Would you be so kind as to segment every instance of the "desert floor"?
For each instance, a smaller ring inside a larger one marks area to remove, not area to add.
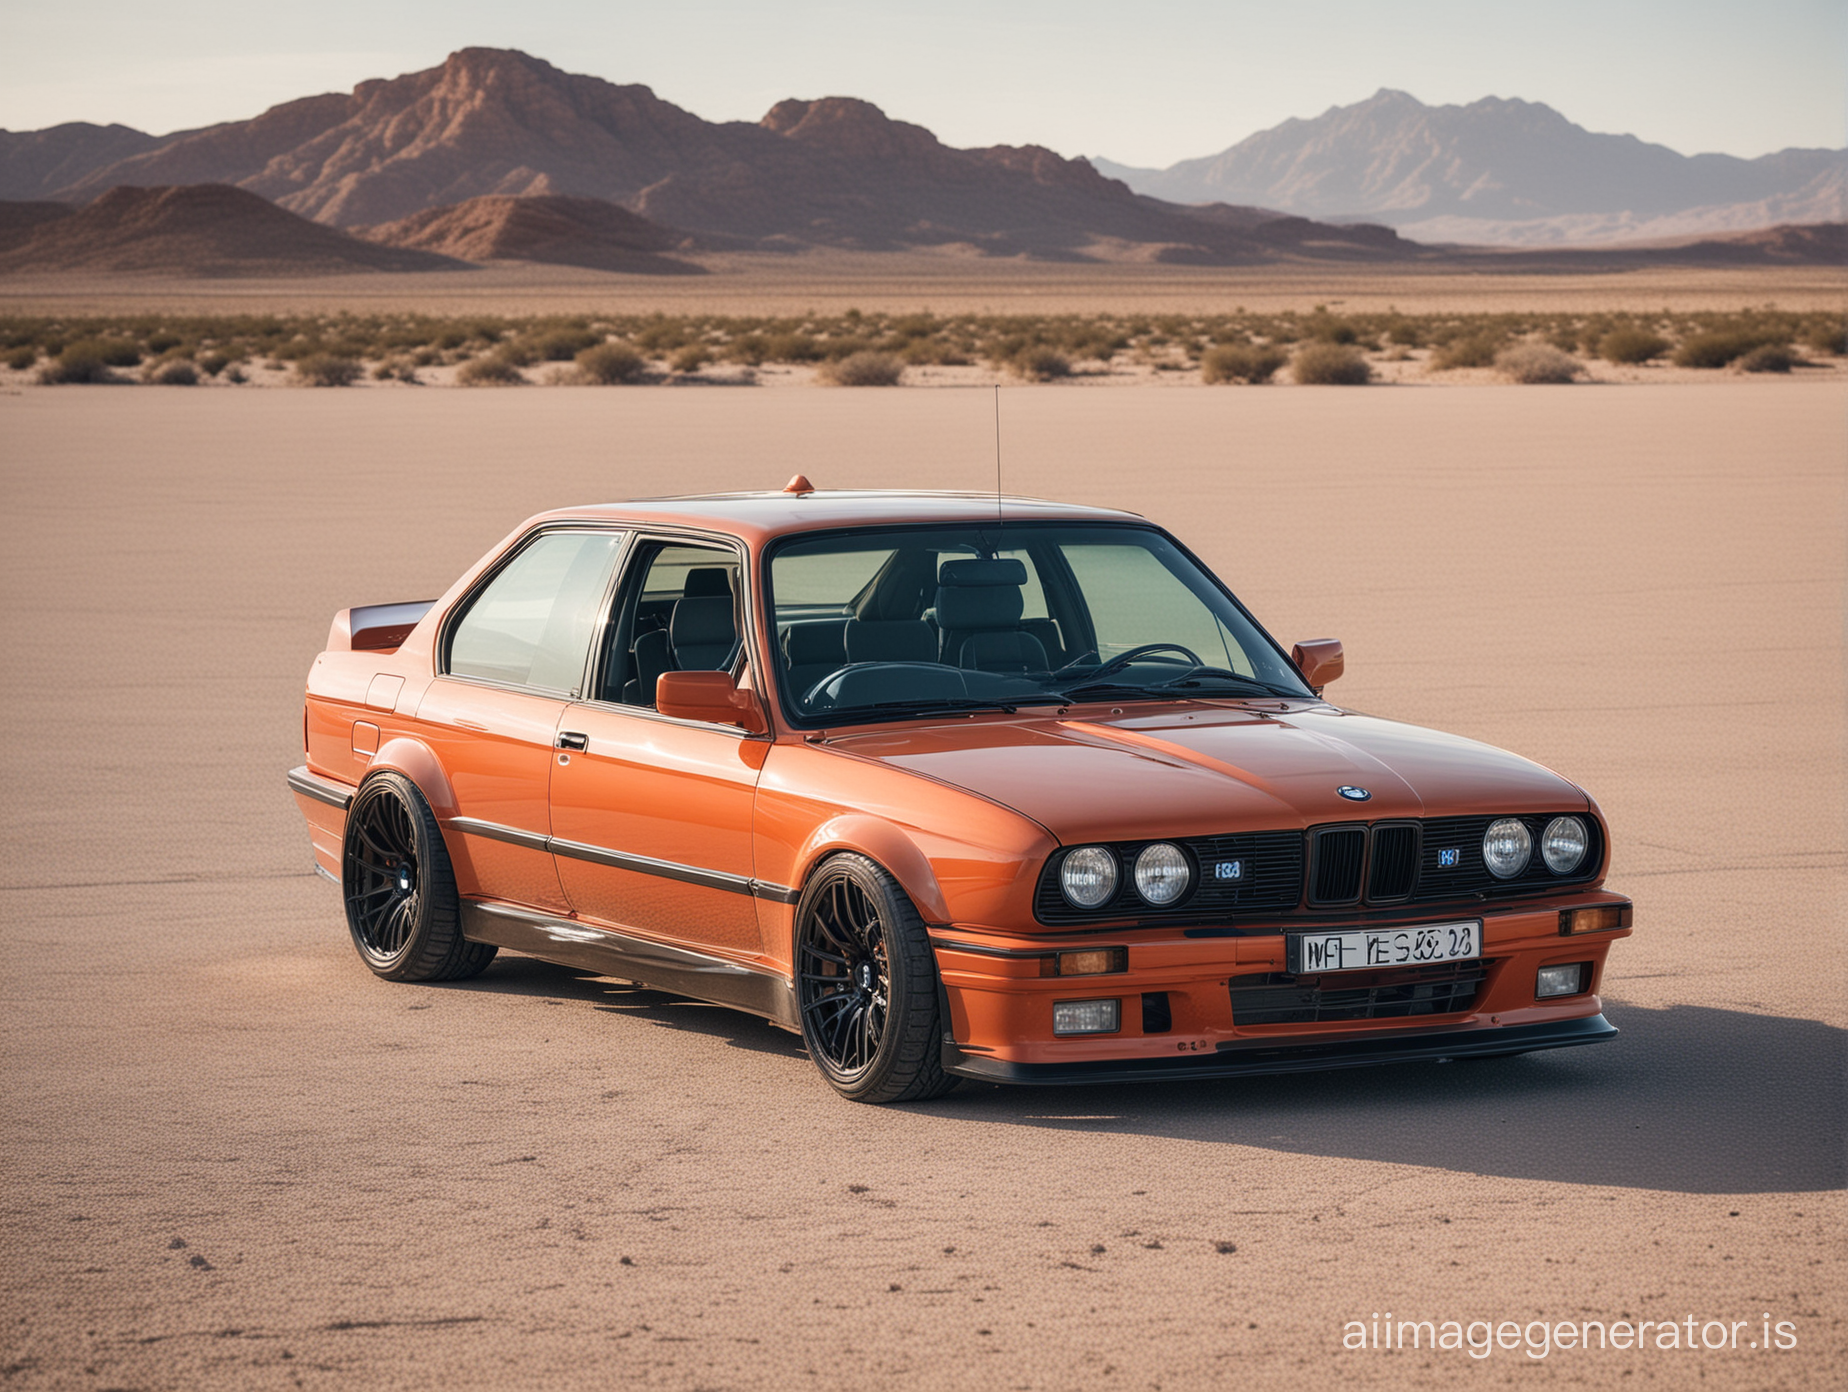
[[[783,316],[846,311],[1023,314],[1306,312],[1323,303],[1336,313],[1386,312],[1425,313],[1726,311],[1773,304],[1785,310],[1839,309],[1848,290],[1848,276],[1840,266],[1724,267],[1641,267],[1617,272],[1554,268],[1517,271],[1410,265],[1309,263],[1227,268],[1122,263],[1066,264],[925,254],[825,252],[785,255],[733,254],[696,256],[706,275],[643,276],[532,264],[498,264],[469,271],[250,279],[85,274],[0,277],[0,295],[9,314],[389,312],[516,315],[644,313]]]
[[[0,497],[4,497],[0,918],[6,1083],[0,1094],[0,1379],[9,1387],[529,1386],[1187,1388],[1331,1385],[1836,1386],[1848,1351],[1844,1161],[1843,531],[1848,392],[1838,382],[1432,391],[1002,391],[1007,489],[1135,508],[1176,529],[1283,639],[1339,635],[1350,654],[1343,703],[1509,745],[1583,782],[1602,802],[1618,847],[1610,884],[1636,898],[1637,935],[1614,948],[1606,1006],[1623,1037],[1603,1046],[1497,1062],[1139,1088],[967,1089],[937,1104],[870,1110],[826,1090],[793,1037],[749,1018],[505,955],[479,980],[451,988],[384,985],[361,968],[282,778],[299,756],[301,680],[339,606],[434,594],[525,515],[555,504],[780,483],[799,468],[822,486],[989,487],[994,463],[990,392],[177,392],[74,388],[0,395]],[[1737,1351],[1343,1352],[1344,1322],[1397,1319],[1742,1321]],[[1749,1349],[1765,1318],[1792,1323],[1795,1350]]]

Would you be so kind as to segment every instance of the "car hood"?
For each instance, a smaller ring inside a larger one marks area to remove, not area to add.
[[[1589,801],[1578,787],[1538,764],[1481,742],[1316,703],[1282,702],[1260,706],[1197,706],[1094,716],[977,718],[951,726],[909,727],[836,736],[828,744],[843,753],[875,760],[968,790],[1031,817],[1066,844],[1308,826],[1331,822],[1390,818],[1583,810]],[[1343,787],[1367,791],[1364,802],[1341,795]]]

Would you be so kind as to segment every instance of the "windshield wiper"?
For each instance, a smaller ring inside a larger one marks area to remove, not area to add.
[[[1176,690],[1205,682],[1232,682],[1266,694],[1281,697],[1297,697],[1298,693],[1290,692],[1252,677],[1225,669],[1203,668],[1154,685],[1149,690]]]
[[[837,708],[833,710],[810,712],[814,715],[849,716],[865,713],[900,716],[910,714],[922,715],[939,713],[973,711],[996,711],[1011,714],[1016,713],[1016,704],[992,699],[968,698],[942,698],[939,699],[878,702]]]

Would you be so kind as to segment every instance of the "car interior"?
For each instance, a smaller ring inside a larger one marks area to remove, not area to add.
[[[652,708],[657,678],[667,671],[731,670],[740,648],[737,575],[739,562],[734,552],[714,548],[659,544],[633,573],[640,581],[631,580],[619,596],[610,636],[603,699]]]

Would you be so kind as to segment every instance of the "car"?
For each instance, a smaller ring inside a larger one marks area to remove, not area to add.
[[[1002,1083],[1136,1082],[1499,1056],[1610,1039],[1598,989],[1610,944],[1632,933],[1631,901],[1604,889],[1611,836],[1592,797],[1557,773],[1489,745],[1338,707],[1322,695],[1345,666],[1340,642],[1312,639],[1285,650],[1180,540],[1134,513],[991,494],[819,490],[800,474],[783,489],[546,511],[522,524],[436,600],[342,609],[306,680],[303,763],[286,776],[307,822],[317,870],[340,886],[351,941],[371,971],[392,982],[448,982],[479,974],[502,949],[751,1012],[798,1033],[827,1083],[865,1103],[928,1100],[967,1078]]]

